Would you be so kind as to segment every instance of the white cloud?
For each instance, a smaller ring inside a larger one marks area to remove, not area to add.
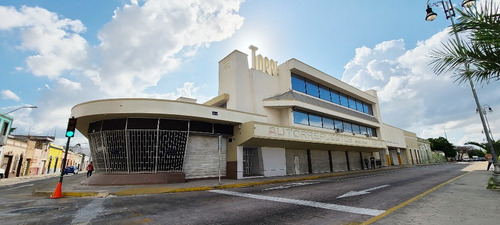
[[[240,1],[203,1],[199,0],[179,1],[164,1],[153,0],[145,2],[143,6],[133,3],[115,11],[112,21],[104,26],[99,33],[100,45],[98,49],[99,53],[102,58],[102,63],[99,69],[101,90],[111,95],[117,96],[129,94],[137,94],[148,87],[153,86],[166,74],[178,68],[184,57],[192,56],[199,47],[208,46],[211,42],[220,41],[229,37],[242,26],[243,18],[237,14],[239,7]],[[118,84],[121,88],[114,88]]]
[[[80,83],[74,82],[64,78],[60,78],[57,82],[60,86],[60,88],[62,88],[66,90],[73,91],[77,90],[81,90],[82,88]]]
[[[85,26],[78,20],[73,20],[62,18],[56,14],[45,9],[37,7],[29,7],[25,6],[21,7],[19,11],[12,7],[8,7],[0,6],[0,30],[19,30],[22,42],[20,48],[26,50],[34,51],[37,53],[26,58],[27,67],[34,75],[41,76],[46,76],[52,79],[61,76],[62,71],[81,69],[87,59],[87,42],[78,34],[86,31]]]
[[[15,93],[10,90],[3,90],[1,91],[2,99],[8,99],[16,101],[20,101],[21,100],[20,97],[18,97]]]
[[[87,29],[79,19],[68,19],[42,8],[24,6],[19,8],[0,6],[0,31],[17,32],[21,38],[21,43],[17,48],[29,53],[23,71],[28,71],[37,76],[45,77],[50,80],[38,89],[41,96],[36,110],[19,112],[16,116],[15,124],[22,128],[17,131],[26,133],[30,130],[32,134],[51,135],[58,129],[60,134],[65,127],[73,106],[79,103],[91,100],[118,97],[147,97],[169,99],[175,99],[181,96],[195,98],[201,103],[211,98],[198,94],[199,87],[188,81],[175,92],[169,92],[161,94],[147,94],[147,88],[156,86],[160,79],[164,79],[184,62],[195,56],[200,47],[207,47],[212,43],[231,37],[242,25],[244,20],[238,13],[242,0],[215,0],[211,1],[197,0],[173,1],[151,0],[147,1],[133,1],[115,10],[112,18],[98,33],[100,44],[92,46],[81,36]],[[164,87],[170,90],[176,87]]]
[[[195,86],[194,83],[190,82],[185,82],[181,88],[176,88],[177,92],[178,93],[169,92],[171,93],[164,93],[144,94],[138,97],[164,99],[174,100],[180,97],[184,97],[196,99],[198,103],[203,103],[211,99],[213,97],[208,96],[204,96],[197,93],[200,87]]]
[[[430,60],[428,56],[431,49],[437,48],[449,38],[447,31],[443,31],[424,41],[418,43],[417,48],[406,50],[402,39],[383,42],[372,49],[364,46],[357,49],[355,57],[346,65],[342,80],[356,87],[364,90],[373,89],[378,91],[383,122],[411,131],[424,138],[443,136],[445,128],[451,142],[462,144],[468,141],[475,141],[482,142],[481,125],[478,114],[473,113],[476,107],[468,83],[464,84],[454,83],[455,79],[451,74],[435,75],[428,64]],[[486,103],[495,104],[495,108],[500,108],[500,102],[498,97],[500,93],[498,89],[485,86],[477,88],[482,104]],[[500,125],[500,118],[494,122]],[[495,131],[493,125],[491,130]]]

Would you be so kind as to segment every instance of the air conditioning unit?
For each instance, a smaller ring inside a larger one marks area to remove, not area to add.
[[[336,128],[335,131],[337,133],[341,133],[343,131],[339,128]]]
[[[372,135],[367,133],[366,134],[365,133],[366,137],[372,137]]]

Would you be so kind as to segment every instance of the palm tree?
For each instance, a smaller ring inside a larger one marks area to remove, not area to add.
[[[491,153],[490,150],[489,145],[490,144],[486,143],[468,142],[464,144],[467,145],[473,145],[478,147],[487,152],[485,153]],[[500,152],[500,140],[494,141],[492,139],[492,143],[495,150],[496,155],[499,156]]]
[[[459,71],[457,81],[467,81],[471,79],[481,83],[500,80],[500,49],[500,20],[499,7],[492,1],[488,1],[480,7],[463,10],[457,10],[461,16],[459,17],[457,22],[451,29],[451,34],[465,34],[471,41],[467,42],[456,40],[451,40],[447,43],[443,43],[443,49],[433,50],[430,53],[431,60],[430,65],[433,65],[433,70],[437,75],[450,71]],[[462,66],[466,64],[471,66],[467,69]]]

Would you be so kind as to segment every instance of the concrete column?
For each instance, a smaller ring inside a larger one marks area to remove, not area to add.
[[[401,151],[398,147],[397,152],[398,160],[400,167],[402,164]]]
[[[387,149],[386,147],[385,152],[387,160],[387,166],[390,167],[391,165],[391,161],[389,151],[388,147]]]

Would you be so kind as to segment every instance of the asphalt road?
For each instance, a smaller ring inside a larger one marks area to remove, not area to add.
[[[367,220],[446,181],[465,173],[461,170],[468,165],[462,164],[442,164],[376,172],[365,175],[353,175],[295,182],[255,186],[251,187],[194,192],[103,198],[71,198],[51,199],[44,197],[34,197],[28,194],[41,182],[54,182],[54,178],[8,186],[0,187],[0,212],[1,224],[316,224],[356,224]],[[67,176],[63,179],[75,179],[83,175]]]

